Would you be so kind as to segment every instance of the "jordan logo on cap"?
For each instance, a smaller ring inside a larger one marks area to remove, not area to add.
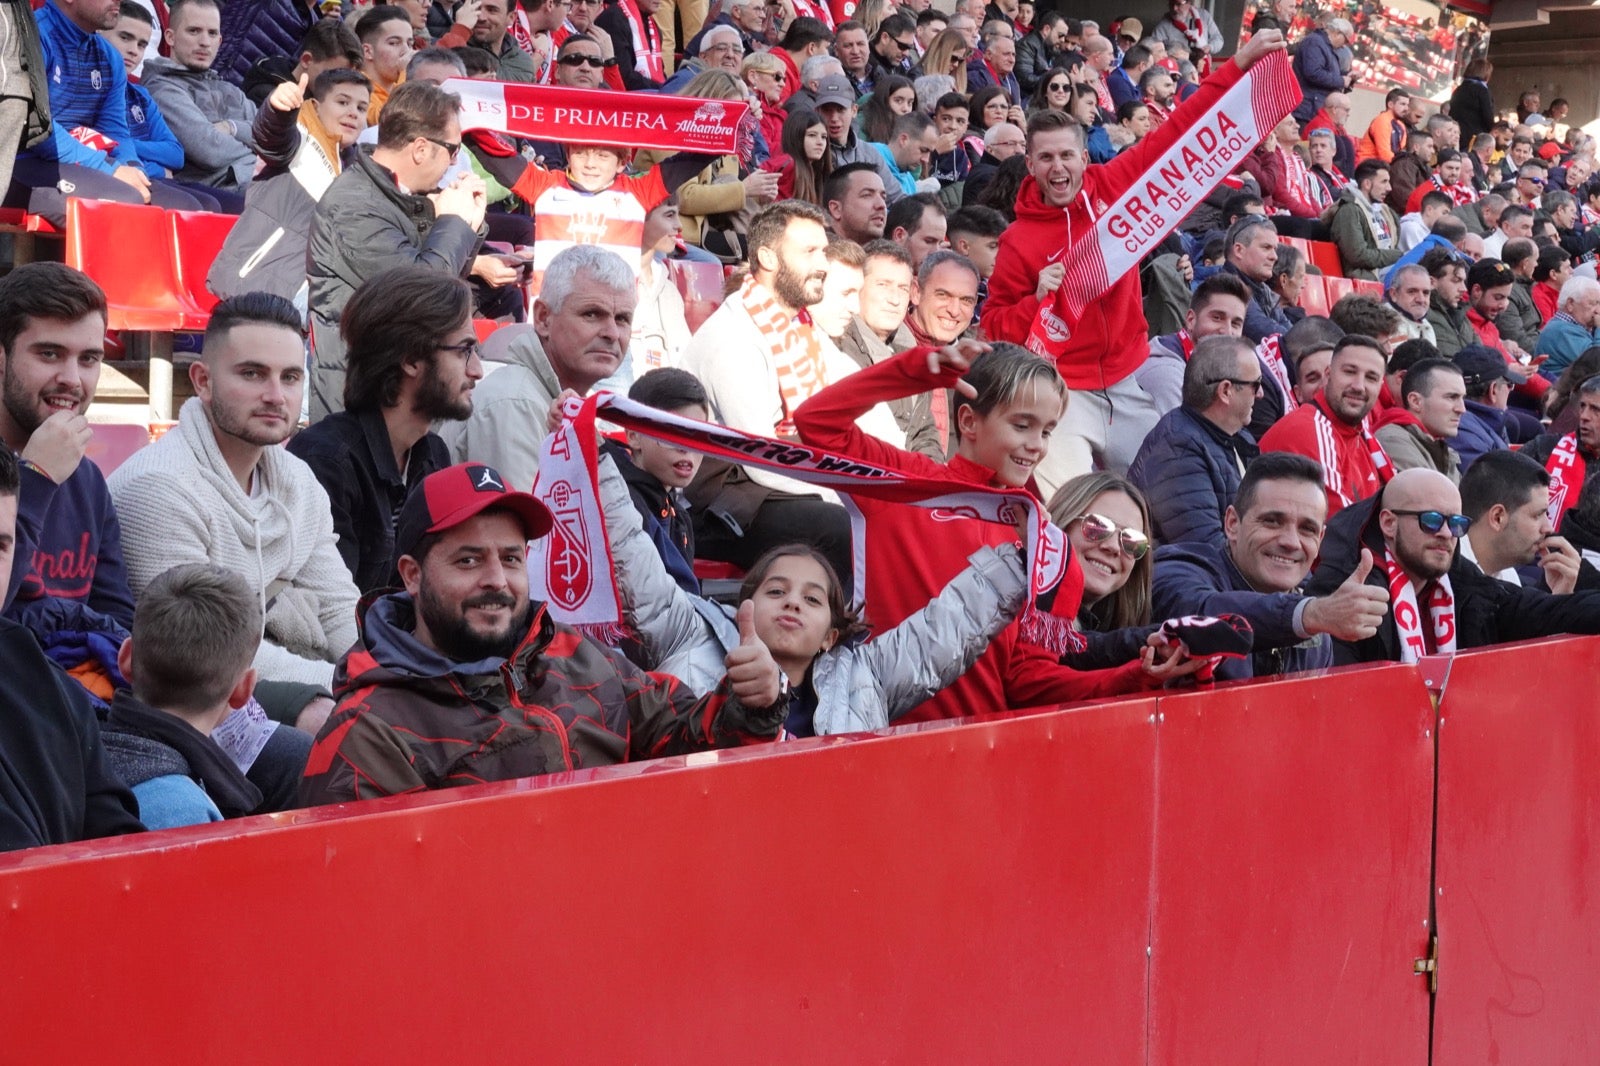
[[[502,493],[506,491],[504,484],[496,471],[486,466],[478,466],[469,469],[469,474],[472,479],[474,487],[478,492],[498,492]]]

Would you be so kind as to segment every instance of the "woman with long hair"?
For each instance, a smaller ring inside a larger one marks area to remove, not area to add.
[[[1010,99],[1002,87],[996,85],[982,88],[971,94],[968,107],[968,126],[962,142],[980,157],[985,150],[985,134],[989,128],[1007,121],[1011,111]]]
[[[1074,86],[1068,72],[1060,68],[1052,68],[1039,82],[1028,103],[1027,111],[1029,115],[1045,110],[1057,110],[1070,113]]]
[[[1077,620],[1081,629],[1100,632],[1144,626],[1150,624],[1152,571],[1149,508],[1141,491],[1125,478],[1106,472],[1091,472],[1069,480],[1056,493],[1047,507],[1052,521],[1065,532],[1084,572],[1084,589]]]
[[[816,111],[801,109],[790,114],[784,124],[781,139],[781,155],[774,155],[765,166],[779,173],[779,199],[793,198],[823,206],[822,195],[823,184],[834,168],[832,153],[824,121]]]
[[[929,45],[923,57],[921,68],[923,74],[948,74],[955,80],[955,92],[968,93],[966,67],[971,50],[961,33],[948,29],[939,33]]]
[[[861,0],[850,17],[862,24],[869,42],[875,41],[882,21],[894,10],[887,0]]]
[[[752,207],[771,202],[778,197],[778,175],[751,167],[755,124],[760,119],[759,102],[740,79],[725,70],[709,69],[698,74],[681,90],[680,95],[699,98],[748,101],[751,105],[748,131],[741,126],[738,153],[718,157],[698,174],[682,184],[677,191],[685,239],[703,247],[709,230],[743,232],[735,218],[748,206]]]
[[[912,83],[908,78],[898,75],[889,75],[879,80],[861,110],[857,122],[857,134],[865,141],[882,144],[888,143],[894,122],[899,117],[915,109],[916,99]]]
[[[1026,155],[1018,154],[1003,161],[997,169],[994,176],[978,198],[979,205],[991,208],[999,212],[1010,222],[1015,222],[1015,203],[1023,181],[1029,174]]]

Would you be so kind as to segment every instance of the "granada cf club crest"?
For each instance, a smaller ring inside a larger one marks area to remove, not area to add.
[[[564,610],[575,610],[588,599],[593,586],[593,576],[588,531],[571,485],[565,481],[559,481],[552,485],[547,500],[554,518],[547,554],[546,586],[549,600]]]

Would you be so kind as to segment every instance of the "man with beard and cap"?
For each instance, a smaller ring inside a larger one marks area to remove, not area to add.
[[[1387,590],[1391,606],[1375,635],[1356,641],[1334,640],[1334,664],[1386,661],[1415,662],[1422,656],[1567,633],[1584,634],[1600,632],[1600,593],[1586,592],[1559,595],[1489,577],[1457,548],[1473,522],[1462,511],[1462,492],[1444,475],[1435,470],[1416,468],[1398,473],[1377,496],[1349,507],[1330,522],[1307,593],[1314,596],[1330,593],[1356,574],[1368,585]]]
[[[788,693],[770,652],[755,635],[752,603],[743,603],[738,614],[741,641],[725,657],[726,676],[714,690],[698,700],[675,678],[643,672],[617,652],[550,618],[543,604],[529,600],[527,544],[550,531],[552,514],[531,494],[509,491],[499,473],[485,464],[465,463],[433,473],[409,496],[396,524],[397,563],[404,590],[367,599],[359,612],[360,637],[339,665],[336,687],[341,702],[317,737],[299,794],[305,804],[323,804],[505,780],[774,739],[788,709]]]
[[[464,280],[424,267],[407,265],[379,273],[362,284],[346,306],[341,324],[348,359],[343,408],[293,437],[287,450],[305,461],[329,495],[340,553],[362,593],[395,586],[394,519],[409,492],[428,475],[451,464],[448,449],[431,427],[436,422],[465,420],[472,412],[472,392],[484,373],[472,318],[472,291]]]
[[[1260,439],[1262,452],[1290,451],[1312,458],[1323,467],[1330,519],[1346,506],[1375,494],[1392,475],[1392,465],[1364,422],[1378,400],[1387,364],[1379,341],[1361,334],[1346,334],[1335,345],[1324,390],[1280,420]]]

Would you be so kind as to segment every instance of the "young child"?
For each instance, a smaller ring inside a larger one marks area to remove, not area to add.
[[[164,572],[149,584],[136,609],[131,634],[119,649],[118,666],[132,688],[117,691],[101,733],[109,765],[137,796],[142,821],[150,830],[197,824],[250,814],[262,805],[262,795],[209,735],[232,710],[246,706],[257,678],[251,664],[259,643],[262,621],[260,602],[241,576],[209,564],[186,564]]]
[[[947,238],[951,249],[968,258],[979,272],[978,300],[974,314],[974,321],[980,315],[987,297],[989,279],[994,271],[998,253],[1000,237],[1008,224],[1004,216],[994,209],[977,205],[961,208],[947,218]]]
[[[1031,488],[1033,469],[1044,455],[1067,402],[1065,385],[1053,363],[1012,344],[984,345],[966,340],[951,348],[912,348],[816,393],[793,413],[800,437],[806,443],[911,474],[1006,488]],[[858,497],[854,501],[866,520],[866,610],[875,626],[894,626],[945,587],[975,547],[1015,542],[1015,529],[944,515],[937,510]],[[1080,672],[1055,662],[1047,651],[1022,641],[1017,625],[1004,630],[968,672],[906,718],[915,721],[962,716],[995,709],[1028,707],[1139,691],[1189,670],[1176,651],[1157,664],[1153,649],[1144,649],[1139,659],[1112,669]],[[893,447],[858,430],[853,421],[874,404],[943,388],[955,390],[956,452],[947,464]]]
[[[698,596],[702,589],[693,571],[694,533],[683,491],[694,479],[703,458],[701,454],[629,430],[626,446],[607,439],[600,452],[613,458],[649,536],[670,576],[688,594]],[[709,403],[702,384],[691,373],[673,368],[663,368],[647,372],[634,383],[627,396],[635,402],[676,415],[703,421],[709,419]]]

